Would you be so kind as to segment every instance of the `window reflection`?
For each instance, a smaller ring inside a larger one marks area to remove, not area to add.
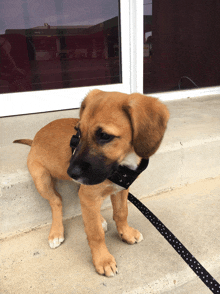
[[[0,74],[0,93],[37,90],[55,89],[96,85],[120,83],[122,79],[120,72],[120,67],[119,18],[118,0],[90,0],[74,1],[70,0],[56,1],[40,1],[28,0],[25,5],[16,3],[17,12],[14,20],[10,19],[15,11],[11,0],[0,7],[4,14],[3,20],[0,24]]]
[[[144,93],[150,93],[153,88],[153,84],[152,86],[153,81],[152,77],[153,73],[153,68],[152,57],[153,53],[152,38],[152,1],[154,0],[144,0]]]
[[[214,86],[220,86],[220,56],[219,52],[220,44],[220,24],[219,19],[220,9],[219,0],[208,1],[210,0],[199,1],[183,0],[177,1],[169,0],[165,1],[155,0],[144,0],[144,83],[144,93],[191,89]]]

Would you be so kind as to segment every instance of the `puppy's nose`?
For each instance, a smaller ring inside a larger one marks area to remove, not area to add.
[[[81,168],[78,166],[73,166],[75,167],[68,168],[67,172],[70,177],[74,179],[77,179],[81,177],[79,176],[81,176],[83,172]]]

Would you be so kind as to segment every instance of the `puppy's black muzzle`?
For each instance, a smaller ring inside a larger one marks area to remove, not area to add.
[[[104,156],[100,154],[95,156],[90,154],[89,148],[83,147],[80,143],[80,136],[79,132],[71,138],[70,146],[72,147],[73,154],[71,158],[69,167],[67,171],[68,175],[73,179],[83,184],[88,185],[93,185],[101,183],[114,173],[117,170],[118,166],[117,162],[112,162],[114,163],[106,164],[107,160]]]

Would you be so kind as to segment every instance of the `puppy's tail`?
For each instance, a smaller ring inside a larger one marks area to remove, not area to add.
[[[14,140],[13,143],[18,143],[27,145],[31,146],[33,141],[34,140],[28,139],[20,139],[18,140]]]

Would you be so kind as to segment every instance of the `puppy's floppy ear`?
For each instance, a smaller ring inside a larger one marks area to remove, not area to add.
[[[167,124],[169,117],[169,113],[167,107],[163,104],[156,98],[150,97],[136,93],[135,93],[128,96],[127,103],[123,105],[123,109],[128,116],[131,124],[133,135],[133,146],[136,154],[143,158],[148,158],[156,152],[159,147],[166,129]]]

